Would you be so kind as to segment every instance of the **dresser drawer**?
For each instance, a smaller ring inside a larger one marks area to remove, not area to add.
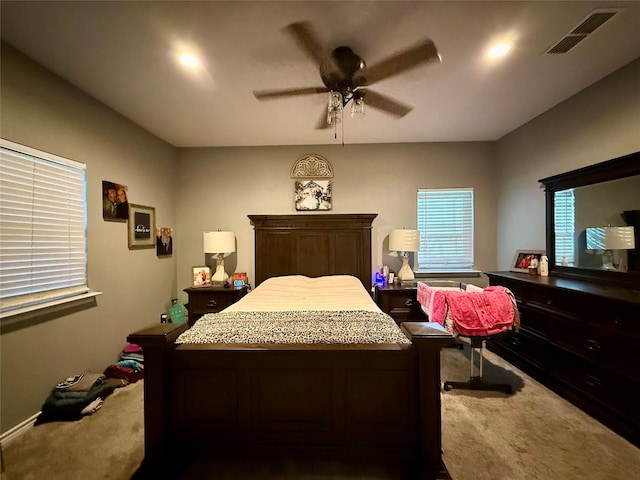
[[[511,331],[507,331],[493,337],[492,341],[498,344],[503,348],[511,353],[520,360],[525,362],[529,368],[534,368],[539,373],[545,372],[547,361],[547,343],[543,338],[539,337],[534,334],[530,334],[525,331],[518,333]]]
[[[554,318],[551,322],[552,332],[549,339],[553,345],[574,353],[585,359],[598,365],[604,369],[610,370],[630,379],[640,382],[640,371],[638,367],[640,363],[640,350],[636,340],[593,325],[581,325],[581,328],[576,328],[574,323]]]
[[[619,415],[624,416],[636,423],[640,423],[640,410],[638,406],[638,391],[640,391],[640,383],[621,376],[603,368],[594,363],[557,348],[550,348],[550,377],[553,382],[559,382],[565,389],[570,388],[603,404],[614,411]],[[589,402],[588,398],[583,400]]]
[[[522,329],[538,335],[544,338],[548,337],[549,329],[549,320],[547,312],[538,308],[527,306],[520,306],[519,308],[520,318]]]
[[[620,302],[610,303],[598,302],[590,309],[589,316],[589,323],[597,327],[617,335],[631,337],[640,345],[640,307],[630,305]]]
[[[585,319],[590,307],[588,303],[586,303],[578,296],[574,293],[563,290],[556,290],[545,288],[539,288],[527,293],[524,305],[535,309],[547,315],[570,318],[579,321]]]

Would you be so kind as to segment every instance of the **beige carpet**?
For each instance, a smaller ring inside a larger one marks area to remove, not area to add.
[[[442,400],[444,461],[453,480],[574,480],[625,480],[637,477],[640,467],[640,450],[493,354],[486,352],[484,379],[507,380],[514,386],[514,393],[455,391],[443,392]],[[40,425],[13,439],[3,450],[3,480],[42,480],[130,479],[143,458],[142,381],[115,391],[96,414],[75,422],[63,422]],[[285,463],[258,465],[230,462],[213,467],[204,463],[187,467],[180,480],[217,478],[222,479],[318,479],[398,480],[398,473],[371,465],[310,464],[300,465]],[[444,349],[442,357],[442,380],[465,380],[469,375],[468,349]]]
[[[75,422],[55,422],[39,425],[30,429],[11,441],[3,450],[3,465],[2,480],[90,480],[107,479],[120,480],[129,479],[138,468],[144,455],[143,390],[143,382],[138,382],[115,390],[104,402],[100,410]]]
[[[625,480],[640,477],[640,449],[636,447],[496,355],[485,350],[484,369],[483,376],[485,380],[511,384],[515,391],[512,395],[496,392],[478,392],[461,390],[444,392],[442,398],[443,438],[443,459],[453,480]],[[465,344],[465,350],[445,349],[442,356],[442,380],[466,380],[469,375],[469,348]]]

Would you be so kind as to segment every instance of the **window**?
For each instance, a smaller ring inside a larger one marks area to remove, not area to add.
[[[87,282],[86,223],[86,165],[0,139],[0,314],[36,305],[47,304],[88,292]]]
[[[556,191],[554,195],[554,219],[555,223],[554,227],[555,239],[555,264],[559,265],[563,264],[563,257],[567,257],[568,265],[575,265],[575,246],[574,242],[575,220],[575,202],[574,189],[566,189],[568,190]]]
[[[474,262],[474,193],[472,187],[463,189],[419,189],[417,196],[417,225],[420,232],[420,249],[418,253],[418,265],[415,271],[442,271],[469,270],[473,268]]]

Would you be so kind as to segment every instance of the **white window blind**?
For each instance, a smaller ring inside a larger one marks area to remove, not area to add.
[[[7,141],[2,138],[0,148],[0,311],[4,312],[82,294],[88,292],[86,266],[87,261],[86,244],[86,169],[85,165]]]
[[[575,226],[574,188],[561,191],[554,192],[554,211],[555,255],[555,265],[561,265],[564,256],[566,257],[569,265],[575,265],[575,242],[574,238]]]
[[[472,188],[463,189],[419,189],[417,196],[417,225],[420,232],[420,249],[418,253],[418,264],[417,271],[430,271],[463,270],[472,269],[474,264],[474,192]]]

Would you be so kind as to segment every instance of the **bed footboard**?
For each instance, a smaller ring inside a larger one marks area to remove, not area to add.
[[[129,335],[128,340],[141,346],[145,353],[145,463],[162,468],[168,453],[202,447],[213,456],[242,452],[276,455],[303,456],[311,453],[329,456],[377,458],[383,456],[419,465],[420,478],[434,478],[441,466],[440,380],[440,348],[453,341],[451,336],[424,323],[405,323],[402,328],[412,340],[412,345],[188,345],[174,346],[175,338],[185,329],[184,325],[160,324]]]
[[[162,419],[166,418],[166,410],[169,406],[168,393],[170,389],[169,368],[168,362],[171,358],[169,354],[175,347],[175,341],[180,334],[188,328],[188,324],[158,323],[131,334],[127,337],[127,341],[143,347],[145,362],[144,387],[144,418],[145,464],[159,464],[167,439],[166,422]]]

